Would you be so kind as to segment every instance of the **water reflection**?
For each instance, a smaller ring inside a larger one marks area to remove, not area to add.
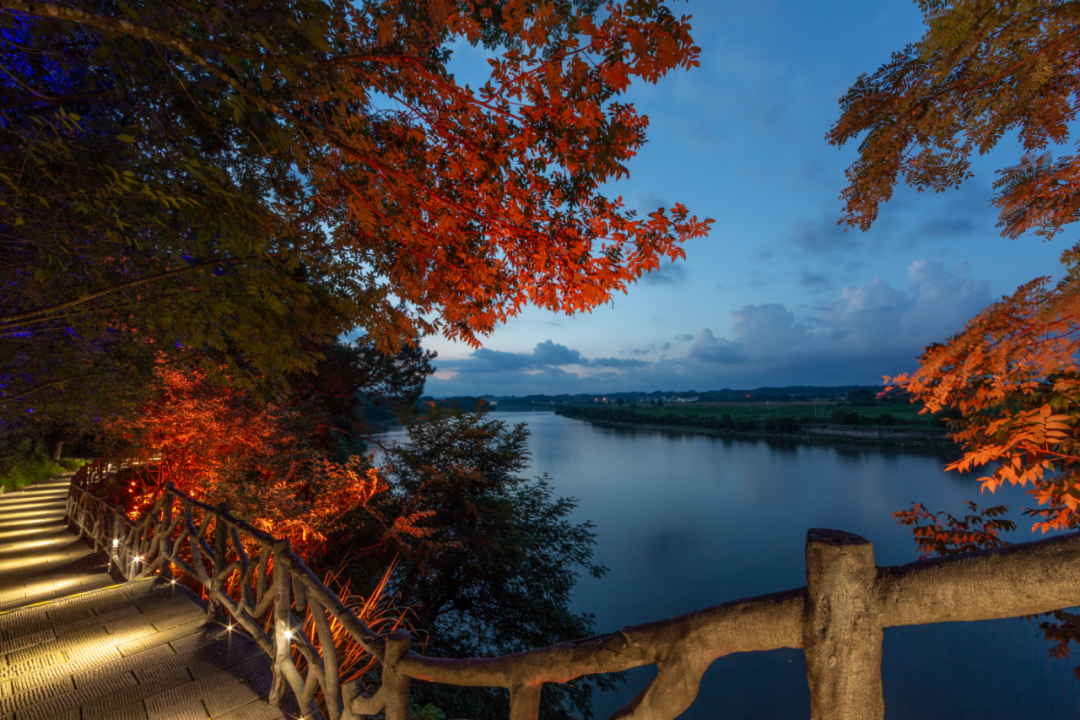
[[[1034,539],[1018,509],[1032,504],[1020,488],[1002,488],[994,495],[979,495],[978,474],[945,473],[944,467],[957,453],[932,449],[773,440],[753,441],[688,433],[594,426],[548,413],[503,413],[493,416],[509,423],[528,422],[533,474],[550,473],[557,494],[578,497],[577,519],[596,522],[599,538],[594,559],[611,569],[603,580],[581,577],[575,592],[574,611],[594,613],[601,633],[743,598],[805,585],[804,542],[808,527],[828,527],[857,533],[872,541],[878,565],[904,564],[918,558],[907,529],[896,525],[888,514],[919,500],[933,510],[964,511],[964,501],[1009,505],[1021,530],[1010,539],[1017,542]],[[1075,720],[1080,702],[1080,683],[1073,674],[1074,661],[1052,661],[1035,624],[1020,619],[885,629],[883,675],[888,720],[1031,718]],[[735,654],[715,662],[706,674],[697,700],[683,717],[692,720],[760,720],[810,717],[802,651]],[[593,707],[598,718],[607,717],[637,694],[656,673],[653,667],[631,672],[629,682],[619,693],[600,696]]]
[[[498,420],[530,423],[533,473],[549,472],[558,493],[579,498],[578,519],[593,519],[600,535],[595,559],[611,568],[604,580],[580,579],[574,609],[596,614],[599,633],[671,616],[727,601],[805,585],[803,550],[808,527],[830,527],[857,533],[872,540],[879,565],[903,564],[918,556],[905,528],[898,527],[888,514],[918,500],[933,508],[961,512],[965,500],[1022,507],[1030,504],[1020,489],[1008,488],[979,500],[977,476],[943,472],[943,466],[956,454],[919,448],[889,448],[781,440],[751,441],[678,432],[601,427],[544,413],[498,413]],[[1015,620],[886,629],[884,671],[887,718],[1076,718],[1080,689],[1069,662],[1052,661],[1033,623]],[[798,650],[734,655],[717,661],[706,675],[698,700],[684,718],[808,718],[809,706],[804,659]],[[596,702],[596,716],[604,718],[634,696],[655,672],[651,669],[633,673],[627,688],[616,697],[603,696]],[[1023,530],[1014,540],[1027,540],[1028,520],[1014,515]]]

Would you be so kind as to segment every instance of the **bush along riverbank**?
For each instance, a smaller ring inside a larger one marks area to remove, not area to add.
[[[735,407],[693,404],[670,407],[624,407],[604,405],[564,406],[556,410],[556,414],[571,418],[606,424],[686,430],[726,435],[754,437],[789,436],[797,435],[814,439],[881,444],[908,444],[952,447],[943,418],[917,414],[918,410],[903,406],[893,407],[888,406],[859,408],[839,406],[781,405]]]

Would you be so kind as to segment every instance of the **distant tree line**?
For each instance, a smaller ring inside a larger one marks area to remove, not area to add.
[[[899,420],[889,412],[874,416],[861,414],[854,410],[843,407],[835,409],[829,417],[814,418],[811,414],[800,417],[785,415],[773,415],[762,420],[725,413],[714,415],[670,412],[642,412],[632,407],[602,406],[566,406],[555,410],[557,414],[577,419],[644,425],[657,425],[695,427],[737,432],[795,433],[808,424],[838,424],[856,426],[895,426]]]
[[[698,403],[717,402],[802,402],[823,398],[852,398],[853,393],[863,393],[872,399],[885,390],[884,386],[789,386],[785,387],[762,387],[754,389],[724,389],[699,392],[695,390],[673,391],[598,393],[588,394],[584,393],[552,395],[541,394],[522,396],[485,396],[487,400],[497,403],[500,409],[528,407],[539,405],[564,405],[592,403],[598,398],[604,398],[610,403],[629,403],[644,399],[649,402],[669,398],[695,398]]]

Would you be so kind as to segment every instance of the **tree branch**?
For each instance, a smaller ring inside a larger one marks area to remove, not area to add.
[[[121,290],[139,286],[194,270],[214,266],[242,262],[260,257],[259,255],[247,256],[201,263],[175,269],[125,282],[97,291],[88,294],[87,296],[28,311],[0,316],[0,325],[6,325],[46,315],[77,306]],[[265,257],[275,257],[280,253],[271,253]]]
[[[1080,34],[1080,26],[1075,29],[1061,36],[1054,42],[1026,57],[1019,60],[998,74],[980,83],[973,88],[967,89],[962,87],[957,89],[966,96],[975,92],[990,84],[998,81],[1010,74],[1022,65],[1043,54],[1058,47],[1079,34]]]
[[[166,45],[186,54],[193,48],[235,56],[254,61],[260,59],[257,54],[230,46],[179,37],[171,32],[91,13],[74,7],[67,7],[48,2],[27,2],[16,0],[0,0],[0,10],[9,10],[37,16],[70,21],[115,33],[135,36]]]
[[[57,18],[95,27],[111,32],[145,39],[173,49],[226,84],[254,105],[286,120],[316,137],[320,137],[350,158],[367,163],[375,170],[387,176],[393,177],[416,189],[433,195],[442,203],[475,221],[490,224],[507,234],[519,234],[532,239],[542,239],[542,234],[532,229],[496,218],[485,217],[455,200],[424,185],[414,177],[361,152],[337,133],[305,120],[274,102],[263,99],[238,80],[215,66],[197,52],[195,48],[204,46],[211,51],[240,56],[241,52],[223,45],[203,44],[177,36],[173,33],[93,14],[79,9],[61,7],[53,3],[38,3],[15,0],[0,0],[0,10],[12,10],[43,17]],[[397,62],[416,63],[407,59],[408,55],[388,56]],[[363,58],[373,61],[381,59],[377,56],[353,56],[354,62]]]
[[[136,300],[109,307],[84,308],[52,315],[43,315],[13,324],[7,328],[0,328],[0,336],[25,330],[31,332],[40,332],[43,328],[39,326],[31,329],[32,325],[64,320],[73,317],[81,317],[85,318],[95,314],[104,312],[117,313],[133,307],[141,307],[145,308],[147,304],[158,302],[171,297],[177,297],[180,293],[170,292],[157,295],[144,296]],[[61,328],[65,325],[59,325],[54,328]],[[188,290],[189,294],[196,291]]]
[[[52,386],[61,385],[68,382],[118,373],[122,370],[117,369],[98,371],[58,379],[42,383],[18,394],[0,397],[0,404],[21,399]],[[168,365],[186,361],[196,357],[200,354],[193,353],[185,356],[164,362],[157,358],[151,362],[126,366],[123,369],[141,369],[155,364],[162,365]]]

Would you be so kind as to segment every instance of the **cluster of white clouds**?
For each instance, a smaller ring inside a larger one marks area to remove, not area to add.
[[[801,316],[779,303],[750,304],[730,312],[730,336],[720,336],[710,326],[673,336],[646,348],[626,348],[624,357],[584,357],[581,352],[549,339],[536,345],[529,354],[480,349],[465,358],[435,361],[440,373],[429,382],[427,391],[436,394],[473,394],[514,387],[513,394],[671,389],[710,389],[767,385],[877,383],[883,375],[911,370],[923,346],[942,341],[962,328],[965,322],[990,303],[989,283],[973,281],[963,265],[949,267],[927,260],[917,260],[907,268],[907,288],[898,288],[878,276],[862,286],[850,285]]]

